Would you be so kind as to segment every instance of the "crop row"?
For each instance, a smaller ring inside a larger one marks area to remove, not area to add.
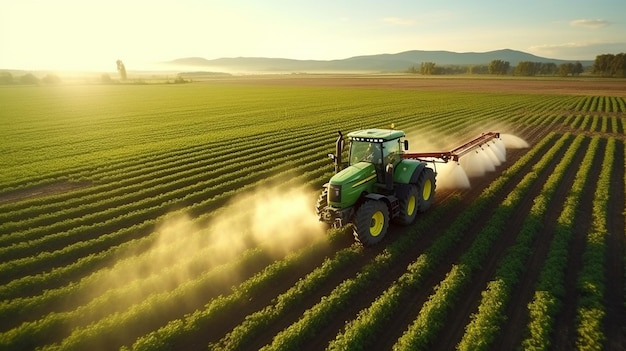
[[[544,171],[550,165],[558,151],[563,147],[570,137],[566,133],[543,156],[539,162],[534,165],[533,170],[527,173],[523,178],[494,211],[492,215],[469,247],[435,289],[435,291],[424,304],[415,320],[408,328],[394,346],[394,349],[402,350],[413,349],[426,349],[440,331],[443,326],[448,315],[460,297],[463,288],[467,286],[478,268],[482,266],[487,255],[497,239],[501,236],[506,225],[507,220],[513,215],[532,185],[538,178],[540,173]]]
[[[471,321],[466,327],[466,331],[458,346],[460,350],[481,349],[487,349],[499,333],[500,325],[505,319],[505,309],[509,302],[513,291],[519,283],[520,278],[526,267],[526,262],[531,252],[531,246],[534,239],[542,227],[542,221],[549,207],[550,202],[556,190],[561,183],[585,137],[579,135],[573,142],[564,156],[551,173],[540,192],[535,198],[529,214],[525,219],[512,247],[508,249],[505,255],[498,264],[494,279],[488,283],[487,288],[483,291],[481,301],[478,307],[478,311],[471,316]]]
[[[587,96],[589,97],[580,98],[574,108],[578,111],[597,112],[626,112],[626,100],[620,97],[598,96]]]
[[[551,244],[536,286],[533,300],[528,306],[529,313],[528,336],[523,343],[525,350],[546,350],[550,348],[555,317],[562,305],[562,299],[565,293],[565,270],[567,266],[568,250],[573,233],[575,217],[583,190],[588,179],[599,143],[599,137],[594,137],[591,142],[576,174],[574,182],[567,196],[561,213],[557,220],[557,224]]]
[[[616,139],[608,139],[600,174],[597,184],[592,205],[592,219],[590,232],[587,234],[586,247],[583,257],[583,267],[578,278],[578,291],[580,295],[577,312],[577,347],[581,350],[597,350],[602,349],[605,338],[602,326],[603,319],[606,313],[604,304],[605,284],[606,238],[608,233],[607,226],[607,208],[610,194],[609,193],[611,186],[610,182],[616,146]]]

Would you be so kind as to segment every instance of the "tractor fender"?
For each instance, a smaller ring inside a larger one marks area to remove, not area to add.
[[[376,193],[369,193],[364,195],[361,199],[361,203],[365,201],[367,199],[379,201],[382,201],[391,209],[392,200],[389,195],[385,195]]]
[[[417,184],[418,181],[422,173],[426,167],[426,163],[421,163],[414,171],[411,177],[410,184]]]
[[[426,163],[421,162],[416,160],[408,159],[404,159],[395,167],[394,178],[394,183],[401,184],[416,184],[418,180],[420,175],[426,166]]]
[[[378,201],[383,200],[387,200],[387,196],[381,194],[373,193],[369,193],[364,196],[365,199],[370,199]]]

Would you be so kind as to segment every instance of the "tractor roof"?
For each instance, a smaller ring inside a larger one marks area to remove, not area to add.
[[[399,130],[381,129],[365,129],[367,130],[362,130],[351,132],[347,135],[351,140],[355,140],[373,142],[381,142],[385,141],[394,140],[405,136],[404,132]]]

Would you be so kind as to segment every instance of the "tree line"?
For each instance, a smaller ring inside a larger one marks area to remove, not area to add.
[[[621,53],[616,55],[612,54],[605,54],[597,56],[592,66],[585,68],[580,61],[557,64],[550,62],[543,62],[521,61],[515,66],[511,66],[510,62],[502,60],[496,59],[485,65],[453,65],[439,66],[434,62],[423,62],[418,66],[410,66],[407,72],[416,74],[431,75],[472,74],[509,75],[520,76],[578,76],[587,70],[592,74],[599,75],[605,77],[626,77],[626,54]]]
[[[592,72],[599,75],[604,76],[615,77],[613,76],[622,77],[626,77],[626,53],[620,53],[616,55],[610,54],[605,54],[597,56],[595,60],[592,68]]]

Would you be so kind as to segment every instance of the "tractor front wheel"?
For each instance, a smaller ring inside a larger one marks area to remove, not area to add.
[[[418,198],[419,196],[418,211],[420,212],[424,212],[429,209],[432,204],[434,200],[436,184],[435,176],[434,171],[430,168],[425,168],[420,177],[418,181]]]
[[[328,205],[328,188],[324,187],[323,191],[321,193],[318,198],[316,205],[316,213],[320,221],[323,221],[323,214],[325,210],[325,209]]]
[[[355,228],[354,233],[355,238],[365,245],[368,246],[374,245],[381,241],[386,234],[389,224],[389,211],[387,206],[383,201],[367,200],[357,209],[354,224]]]

